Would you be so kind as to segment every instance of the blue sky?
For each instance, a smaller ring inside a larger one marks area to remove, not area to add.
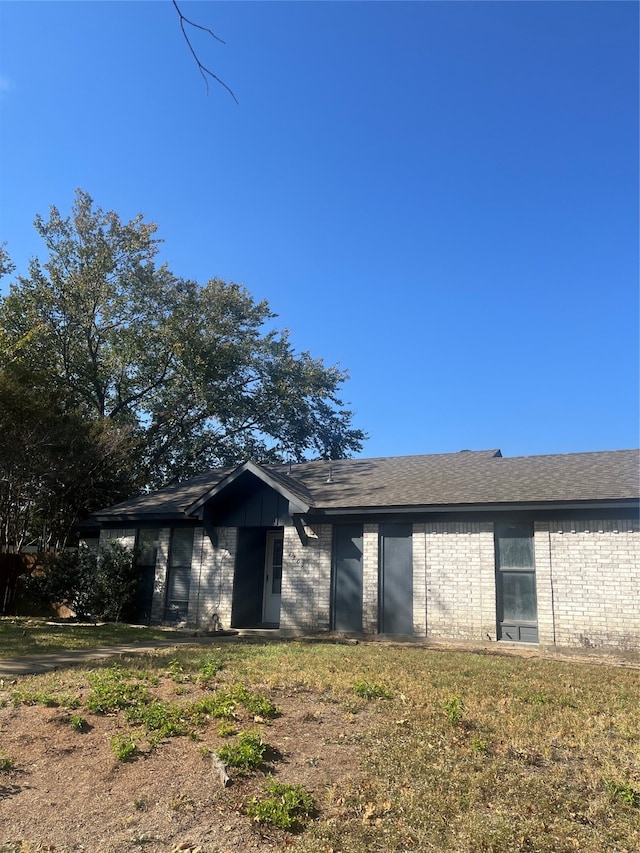
[[[257,299],[267,299],[297,347],[351,371],[343,395],[355,412],[355,425],[371,434],[362,455],[378,456],[500,447],[506,456],[637,447],[639,418],[638,333],[638,3],[629,2],[284,2],[180,2],[183,13],[218,33],[225,45],[193,32],[200,59],[235,91],[239,104],[212,82],[208,94],[180,32],[171,2],[0,2],[0,242],[6,242],[20,273],[43,249],[31,222],[53,204],[68,213],[76,186],[88,191],[99,206],[129,218],[140,212],[159,224],[163,257],[177,274],[204,282],[212,276],[243,283]]]

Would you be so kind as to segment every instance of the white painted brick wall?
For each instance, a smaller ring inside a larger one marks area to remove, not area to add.
[[[237,543],[237,528],[219,527],[213,532],[217,542],[215,548],[208,533],[202,528],[196,528],[194,539],[194,551],[190,591],[189,624],[210,630],[229,629],[231,622],[233,588]]]
[[[136,529],[124,528],[120,529],[101,529],[99,542],[101,546],[108,544],[109,542],[116,541],[123,546],[131,549],[135,548],[136,536]]]
[[[368,634],[374,634],[378,632],[378,616],[379,606],[378,602],[379,590],[378,574],[379,564],[379,524],[363,524],[363,557],[362,561],[363,579],[363,633]]]
[[[414,555],[424,549],[426,584],[426,631],[429,638],[485,641],[489,638],[495,639],[496,628],[495,569],[492,523],[448,522],[429,522],[424,525],[424,547],[421,543],[421,535],[414,525]]]
[[[332,530],[330,525],[306,525],[304,529],[308,538],[308,544],[303,546],[295,527],[284,527],[284,541],[280,628],[284,630],[297,631],[320,631],[329,630],[330,610],[331,554]]]
[[[640,521],[599,521],[536,522],[534,529],[539,640],[542,645],[640,649]],[[434,639],[485,641],[496,636],[496,601],[493,523],[430,522],[413,524],[413,608],[414,634]],[[308,545],[303,546],[294,527],[285,527],[281,619],[281,629],[312,631],[330,630],[331,612],[332,525],[307,526]],[[205,627],[230,627],[237,542],[236,528],[217,528],[217,548],[202,528],[195,529],[188,623]],[[363,531],[363,627],[366,634],[378,631],[378,524],[366,524]],[[152,618],[160,622],[163,618],[170,530],[164,527],[159,536]],[[102,530],[99,543],[116,540],[129,547],[135,547],[135,529]]]
[[[427,573],[426,550],[426,525],[422,523],[413,524],[412,535],[413,561],[413,631],[416,636],[425,637],[427,632]]]
[[[544,549],[549,568],[548,597],[541,603],[539,587],[539,615],[548,602],[549,613],[545,615],[545,641],[562,646],[580,646],[586,648],[640,649],[640,522],[636,520],[552,522],[536,531],[536,549],[537,565]]]

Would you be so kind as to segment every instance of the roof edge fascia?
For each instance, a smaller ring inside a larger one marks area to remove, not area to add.
[[[369,515],[404,514],[411,515],[441,513],[451,513],[519,511],[545,510],[554,511],[568,510],[629,509],[640,508],[640,498],[629,498],[625,499],[605,499],[596,501],[508,502],[453,504],[405,505],[365,507],[314,508],[307,514],[311,516],[321,516],[328,519],[345,516],[364,516]]]

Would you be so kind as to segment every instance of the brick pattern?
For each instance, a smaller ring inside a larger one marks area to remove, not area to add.
[[[541,600],[541,589],[538,585],[539,618],[545,620],[545,633],[539,637],[541,643],[588,648],[616,648],[627,651],[640,648],[640,520],[573,521],[551,522],[536,528],[536,559],[538,568],[544,548],[548,571],[549,595]]]
[[[640,649],[640,520],[571,521],[535,522],[534,535],[539,641],[541,645],[630,649]],[[444,640],[496,640],[496,598],[493,523],[426,522],[413,524],[413,618],[415,635]],[[280,626],[287,631],[329,631],[331,610],[332,525],[305,526],[309,544],[303,545],[294,527],[284,527],[284,558]],[[193,626],[230,628],[237,543],[237,528],[216,528],[217,546],[202,528],[195,528],[188,622]],[[363,627],[365,634],[378,632],[379,534],[378,524],[363,525]],[[152,615],[153,621],[163,621],[170,532],[164,527],[159,534]],[[100,543],[115,540],[134,548],[136,530],[126,528],[101,531]]]
[[[166,587],[168,567],[170,536],[171,531],[170,528],[161,528],[159,533],[156,562],[156,568],[154,584],[154,592],[152,601],[151,618],[153,622],[162,622],[164,619],[164,613],[166,594]]]
[[[231,619],[236,552],[237,546],[237,528],[221,527],[215,529],[214,534],[217,544],[215,548],[209,534],[202,528],[196,528],[194,540],[194,552],[191,590],[194,600],[190,600],[188,624],[210,630],[228,629],[231,625]]]
[[[379,604],[378,600],[379,590],[379,524],[364,524],[363,529],[363,557],[362,561],[363,575],[363,633],[368,634],[374,634],[378,632],[378,624]]]
[[[304,528],[307,538],[307,544],[303,545],[295,527],[284,527],[284,544],[280,628],[286,631],[318,631],[329,630],[330,620],[331,559],[332,533],[331,525],[308,525]]]
[[[101,547],[111,541],[116,541],[123,546],[131,549],[135,548],[136,538],[136,529],[123,528],[119,529],[107,529],[101,530],[99,543]]]
[[[427,632],[427,572],[426,549],[426,525],[422,523],[413,524],[412,535],[413,563],[413,630],[415,635],[419,637],[425,637]]]
[[[424,525],[424,550],[426,585],[426,624],[427,636],[434,639],[479,640],[496,639],[495,572],[493,529],[492,523],[430,522]],[[414,554],[422,548],[414,527]]]

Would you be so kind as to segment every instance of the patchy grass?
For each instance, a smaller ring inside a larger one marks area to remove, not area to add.
[[[365,699],[389,699],[393,698],[393,694],[382,684],[371,683],[363,679],[358,679],[355,683],[353,688],[356,695]]]
[[[299,831],[312,816],[315,812],[315,803],[313,797],[301,786],[282,783],[271,779],[264,787],[264,793],[268,796],[261,798],[254,797],[247,807],[247,814],[259,823],[269,824],[278,828],[292,832]]]
[[[435,850],[448,853],[628,853],[640,849],[640,680],[638,670],[538,658],[437,651],[409,645],[280,642],[263,644],[229,643],[205,656],[201,649],[180,648],[129,658],[117,667],[75,668],[21,680],[20,691],[25,697],[80,697],[82,712],[109,713],[118,729],[112,753],[125,765],[156,738],[197,731],[207,742],[197,747],[186,738],[157,746],[148,765],[157,776],[164,760],[173,772],[189,749],[215,753],[231,766],[254,772],[241,776],[216,801],[222,828],[240,816],[250,826],[252,816],[267,833],[294,829],[295,812],[286,817],[293,791],[312,790],[316,807],[311,820],[301,811],[295,837],[269,836],[269,849],[311,853],[327,851],[389,853]],[[357,773],[338,774],[340,758],[320,784],[308,785],[327,747],[358,751]],[[198,819],[198,797],[208,798],[211,782],[207,775],[204,790],[177,811],[187,828]],[[14,728],[19,714],[38,710],[25,705],[13,706],[14,685],[0,690]],[[263,765],[268,742],[288,751],[287,761],[270,750],[268,768]],[[307,770],[297,778],[288,778],[294,755]],[[136,784],[144,789],[147,761],[136,764]],[[263,789],[265,771],[276,773],[278,788]],[[259,847],[259,836],[252,836],[236,849]],[[329,708],[340,720],[329,726]],[[286,714],[294,698],[297,712]],[[87,738],[76,739],[81,750]],[[202,825],[210,828],[208,812]]]
[[[0,659],[9,659],[22,656],[59,653],[74,650],[88,650],[100,647],[156,640],[171,640],[171,632],[159,629],[110,623],[93,625],[69,623],[52,623],[42,619],[3,617],[0,621]]]

